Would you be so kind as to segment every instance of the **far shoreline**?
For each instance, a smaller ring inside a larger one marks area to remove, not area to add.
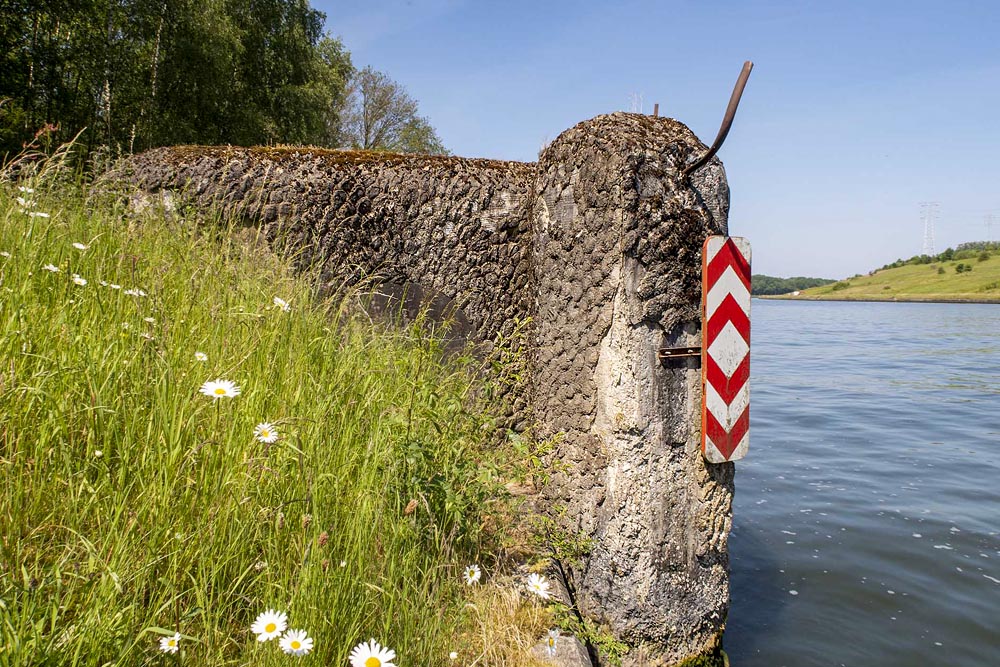
[[[779,301],[827,301],[850,302],[907,303],[943,303],[1000,305],[1000,298],[985,299],[979,298],[943,297],[931,297],[927,298],[913,297],[843,297],[803,295],[798,296],[782,295],[754,295],[754,298]]]

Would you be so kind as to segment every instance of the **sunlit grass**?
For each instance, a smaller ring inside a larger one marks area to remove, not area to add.
[[[878,270],[869,275],[857,276],[840,282],[805,290],[800,293],[801,298],[817,297],[825,299],[940,300],[1000,301],[1000,253],[993,252],[980,258],[980,252],[970,252],[962,259],[935,262],[927,264],[908,264],[898,267]]]
[[[162,215],[131,216],[121,205],[36,187],[25,211],[12,184],[0,184],[0,660],[3,664],[102,665],[108,664],[277,665],[300,659],[282,652],[277,641],[257,642],[250,625],[267,608],[286,612],[289,628],[304,629],[315,644],[306,659],[314,664],[346,665],[351,648],[370,637],[393,649],[404,665],[450,664],[448,653],[512,652],[511,648],[455,645],[482,616],[467,611],[462,569],[470,562],[490,563],[497,532],[482,527],[503,525],[502,487],[520,464],[510,451],[495,448],[495,422],[470,396],[483,394],[470,359],[444,360],[438,340],[419,325],[398,332],[347,316],[340,302],[315,304],[312,283],[256,242],[253,231],[198,225]],[[178,653],[165,653],[169,640],[178,632]],[[504,599],[515,616],[519,603]],[[535,614],[527,632],[538,631]]]

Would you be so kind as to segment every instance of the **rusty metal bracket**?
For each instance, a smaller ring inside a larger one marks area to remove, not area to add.
[[[686,357],[701,357],[702,347],[690,346],[689,347],[667,348],[660,348],[657,352],[658,359],[662,362],[670,359]]]
[[[728,134],[734,119],[739,103],[753,66],[752,61],[746,61],[736,83],[717,137],[707,152],[695,161],[685,166],[681,172],[682,177],[686,177],[706,164],[720,149]]]

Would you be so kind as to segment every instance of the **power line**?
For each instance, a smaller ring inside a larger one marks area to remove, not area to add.
[[[922,254],[929,256],[935,255],[934,240],[934,223],[938,213],[939,202],[920,202],[921,214],[921,218],[924,228],[923,249]]]

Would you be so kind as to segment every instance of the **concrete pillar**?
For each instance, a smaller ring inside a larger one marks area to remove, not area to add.
[[[700,251],[706,235],[726,232],[728,189],[721,163],[716,158],[686,181],[679,168],[706,149],[688,128],[673,119],[618,113],[588,120],[564,132],[543,152],[538,164],[534,205],[534,266],[537,289],[536,352],[533,404],[541,437],[556,438],[550,466],[551,483],[543,490],[543,508],[574,536],[592,539],[590,552],[578,567],[565,564],[567,587],[580,611],[632,647],[625,665],[671,665],[717,649],[729,601],[727,540],[731,522],[733,464],[707,465],[700,453],[700,373],[697,360],[659,362],[657,349],[700,344]]]

